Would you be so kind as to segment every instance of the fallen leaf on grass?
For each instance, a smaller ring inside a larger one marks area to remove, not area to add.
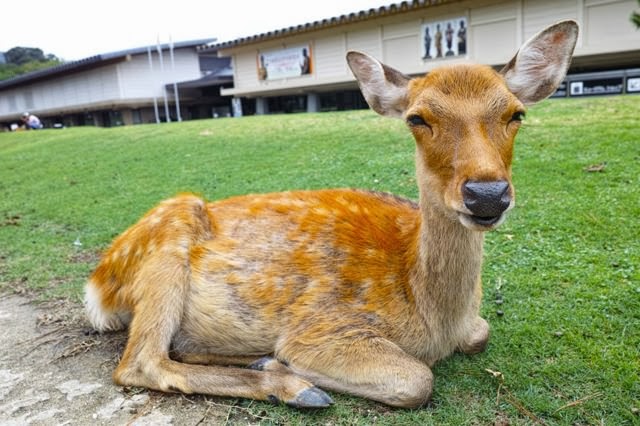
[[[588,166],[583,169],[586,172],[593,173],[598,172],[602,172],[605,170],[607,163],[605,162],[601,162],[603,163],[593,164]]]
[[[566,404],[559,408],[554,411],[554,414],[562,410],[582,404],[587,401],[591,399],[597,398],[603,395],[601,392],[597,392],[593,394],[592,394]]]
[[[9,216],[7,214],[4,221],[0,223],[0,226],[19,226],[21,217],[17,215],[13,215]]]
[[[514,396],[505,384],[505,378],[502,372],[489,369],[484,370],[498,380],[498,386],[496,400],[496,406],[502,400],[506,401],[519,411],[523,415],[527,417],[535,423],[544,426],[547,424],[544,421],[529,410],[521,403],[519,399]]]

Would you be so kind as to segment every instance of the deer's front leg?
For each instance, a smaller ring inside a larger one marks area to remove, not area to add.
[[[360,328],[357,324],[350,324],[347,331],[331,330],[331,324],[317,324],[305,330],[299,330],[289,335],[295,337],[286,339],[276,351],[276,357],[288,363],[288,368],[321,388],[368,398],[396,407],[415,408],[422,406],[429,401],[432,393],[433,376],[429,367],[405,352],[394,343],[380,336],[365,327]]]

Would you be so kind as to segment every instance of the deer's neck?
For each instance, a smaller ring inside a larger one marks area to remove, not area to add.
[[[427,323],[436,322],[455,322],[471,314],[477,314],[480,277],[483,253],[484,233],[472,231],[438,211],[424,198],[420,199],[422,219],[418,240],[417,261],[415,279],[413,285],[416,296],[417,308]]]

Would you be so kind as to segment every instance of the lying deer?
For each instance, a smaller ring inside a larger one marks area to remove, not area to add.
[[[347,60],[369,105],[380,114],[404,118],[415,139],[419,204],[386,194],[348,189],[291,192],[242,196],[209,203],[193,195],[182,195],[159,204],[113,242],[86,286],[85,304],[91,323],[99,332],[129,327],[128,343],[113,378],[120,385],[145,387],[162,391],[240,397],[284,403],[298,407],[325,407],[333,402],[322,389],[349,393],[399,407],[419,407],[431,398],[433,377],[430,366],[457,350],[470,355],[485,350],[490,327],[479,315],[484,232],[498,227],[514,204],[511,165],[514,140],[527,106],[550,96],[566,75],[578,33],[577,23],[565,20],[544,30],[527,42],[500,73],[481,65],[458,65],[439,68],[420,78],[412,79],[360,52],[348,52]]]

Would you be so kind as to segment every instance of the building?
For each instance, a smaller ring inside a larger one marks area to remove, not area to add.
[[[232,58],[234,87],[222,89],[222,94],[244,99],[243,105],[252,104],[246,113],[321,111],[366,107],[345,60],[346,51],[357,50],[369,53],[389,65],[411,75],[420,75],[439,65],[468,61],[478,62],[500,67],[512,57],[523,42],[546,26],[563,19],[575,19],[581,24],[581,32],[570,73],[589,73],[570,76],[569,89],[560,90],[557,95],[581,95],[603,93],[640,92],[640,33],[630,21],[630,14],[638,6],[635,0],[413,0],[244,38],[216,44],[212,47],[222,56]],[[600,71],[608,71],[607,76],[600,75]]]
[[[68,126],[85,125],[110,126],[143,123],[170,120],[198,118],[230,114],[230,100],[220,97],[220,87],[233,85],[229,59],[216,57],[215,50],[200,55],[196,48],[211,43],[213,39],[176,42],[172,49],[167,45],[145,47],[98,55],[0,81],[0,122],[6,126],[18,121],[23,112],[28,111],[39,116],[47,128],[57,123]]]
[[[208,39],[176,43],[173,50],[175,67],[171,61],[169,45],[153,46],[100,55],[0,81],[0,124],[7,126],[17,121],[24,111],[36,113],[48,127],[54,124],[111,126],[171,120],[286,112],[323,111],[368,108],[346,63],[345,56],[348,50],[364,51],[407,74],[421,75],[440,65],[469,61],[483,63],[499,68],[509,60],[524,41],[546,26],[563,19],[575,19],[581,24],[581,32],[569,76],[554,96],[582,96],[599,94],[640,93],[640,33],[630,21],[630,15],[637,7],[637,0],[411,0],[220,43]]]

